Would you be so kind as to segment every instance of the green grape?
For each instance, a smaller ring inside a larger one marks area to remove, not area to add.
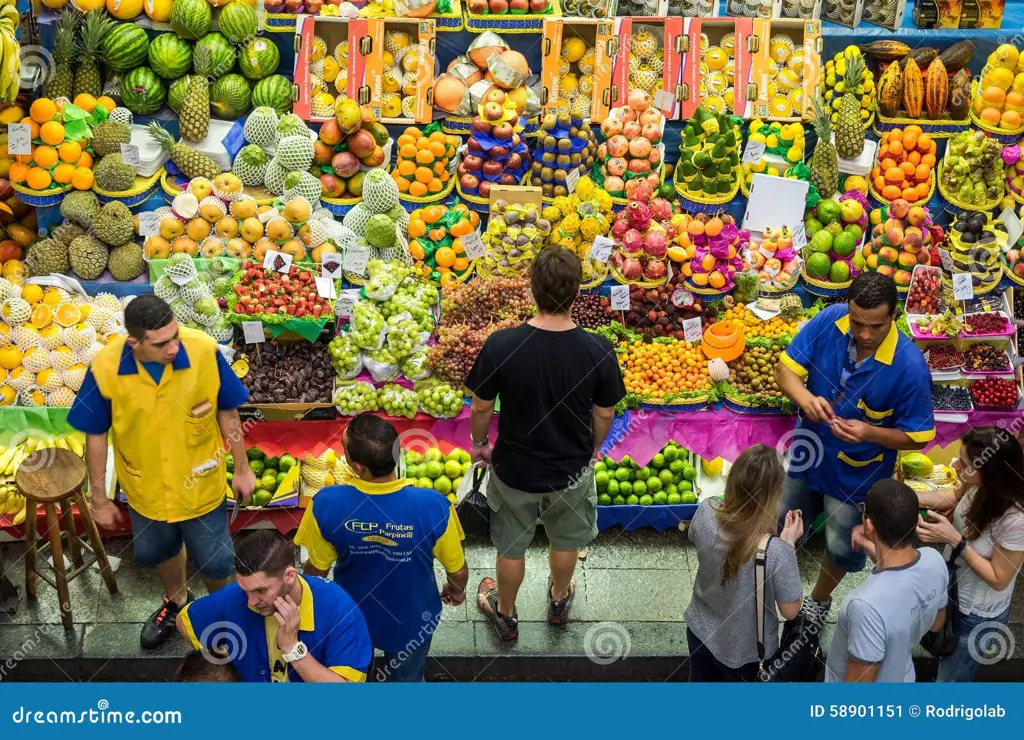
[[[389,384],[382,387],[378,393],[378,405],[390,416],[398,417],[403,416],[411,419],[415,417],[419,408],[418,398],[416,392],[395,384]]]
[[[431,373],[427,349],[425,346],[419,348],[409,355],[403,358],[400,363],[399,368],[402,374],[408,379],[413,381],[422,380],[430,376]]]
[[[350,335],[340,335],[331,340],[328,346],[328,352],[330,356],[332,365],[338,375],[342,377],[353,377],[360,366],[360,350]]]
[[[464,395],[447,383],[440,383],[418,391],[419,403],[424,412],[436,418],[453,418],[461,412],[464,404]]]
[[[354,416],[365,411],[374,411],[378,410],[377,392],[373,385],[366,382],[359,381],[350,383],[338,384],[334,394],[334,403],[340,414],[347,416]]]
[[[399,369],[399,357],[386,346],[376,350],[367,350],[363,352],[363,364],[376,382],[388,382],[393,380],[397,377]]]
[[[387,320],[387,345],[397,357],[403,357],[410,354],[422,343],[418,324],[407,312],[392,317]]]
[[[385,328],[385,320],[378,310],[370,303],[359,301],[353,306],[352,327],[350,335],[358,347],[372,350],[380,346],[382,332]]]

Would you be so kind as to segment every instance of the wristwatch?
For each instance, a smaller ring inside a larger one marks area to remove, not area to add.
[[[489,438],[486,434],[482,441],[478,442],[471,436],[471,440],[472,446],[477,447],[486,447],[489,443]]]
[[[281,656],[286,663],[291,663],[305,658],[308,654],[308,650],[304,642],[298,641],[291,650]]]

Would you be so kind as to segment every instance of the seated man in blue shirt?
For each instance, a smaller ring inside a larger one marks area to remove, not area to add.
[[[832,592],[847,572],[859,572],[865,565],[865,553],[853,545],[852,532],[862,521],[861,507],[872,483],[893,476],[898,450],[921,450],[935,435],[931,396],[931,375],[917,345],[897,330],[894,320],[898,297],[893,279],[878,272],[865,272],[854,279],[848,291],[848,304],[836,304],[821,311],[797,335],[784,352],[774,374],[778,385],[800,410],[799,424],[790,448],[790,459],[780,512],[799,510],[808,526],[824,511],[826,548],[817,582],[804,605],[810,617],[823,621],[830,610]]]
[[[295,549],[292,543],[273,529],[260,530],[241,539],[236,549],[234,582],[214,593],[191,602],[179,611],[176,620],[178,630],[194,648],[217,654],[233,662],[242,682],[363,682],[372,658],[372,650],[365,621],[354,601],[339,585],[319,579],[300,576],[295,566]]]

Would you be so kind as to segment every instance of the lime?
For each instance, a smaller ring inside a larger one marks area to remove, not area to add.
[[[423,458],[422,454],[416,451],[410,450],[405,452],[405,459],[407,464],[415,464],[421,462]]]
[[[677,505],[681,503],[681,498],[680,494],[674,492],[667,495],[667,505]]]
[[[626,496],[630,496],[633,492],[632,483],[628,481],[621,481],[619,484],[619,491],[620,495]]]
[[[618,467],[617,463],[607,456],[605,456],[602,461],[602,462],[608,470],[613,471]]]
[[[687,492],[693,490],[692,484],[688,481],[683,480],[678,484],[678,488],[680,492]]]
[[[452,487],[453,491],[457,491],[459,488],[463,480],[463,476],[459,476],[452,480]]]
[[[606,471],[607,467],[603,461],[599,461],[594,464],[593,468],[595,473],[594,474]]]
[[[272,474],[265,474],[260,478],[259,483],[260,487],[269,490],[274,490],[276,487],[276,482],[277,476]]]
[[[663,486],[662,482],[659,477],[652,476],[646,483],[648,492],[649,491],[652,493],[658,492],[662,490]]]
[[[414,485],[417,487],[428,489],[433,489],[433,480],[429,478],[425,477],[421,477],[415,480]]]
[[[272,495],[270,491],[261,488],[254,491],[250,505],[253,506],[264,507],[271,501]]]
[[[275,488],[280,487],[287,477],[287,473],[283,472],[279,472],[276,478]]]
[[[462,455],[466,454],[465,451],[460,448],[454,448],[449,454],[445,456],[445,462],[450,461],[458,463],[461,465],[462,461]]]
[[[615,496],[612,500],[612,505],[625,505],[625,499],[621,496]]]
[[[425,465],[421,463],[416,464],[407,465],[406,472],[406,478],[418,478],[425,477]]]
[[[678,459],[671,462],[669,466],[669,470],[673,473],[682,473],[685,467],[686,463],[683,461]]]
[[[645,506],[649,506],[653,504],[653,500],[652,496],[644,494],[639,499],[640,505]]]
[[[461,475],[465,476],[468,474],[471,467],[471,460],[466,460],[461,463]]]
[[[617,496],[620,490],[620,485],[618,481],[614,478],[610,478],[608,482],[607,489],[607,493],[612,496]]]
[[[605,494],[601,494],[598,498],[598,504],[603,506],[607,506],[612,504],[612,499],[609,495]]]
[[[673,446],[666,446],[663,452],[663,456],[666,461],[670,463],[678,459],[678,454],[677,449]]]
[[[673,483],[665,487],[665,491],[669,496],[674,495],[678,495],[678,490],[677,486]]]
[[[449,460],[444,463],[443,468],[444,474],[450,478],[459,477],[462,473],[462,464],[454,460]]]
[[[621,482],[628,481],[632,477],[631,472],[628,468],[620,467],[615,470],[615,476],[617,480]]]
[[[637,505],[639,502],[639,498],[635,495],[629,495],[626,499],[626,505]]]
[[[660,469],[665,466],[665,457],[661,452],[655,455],[650,464],[652,468]]]
[[[433,484],[433,488],[439,492],[446,495],[452,492],[453,489],[452,482],[448,477],[442,476],[434,480]]]
[[[233,479],[233,472],[227,470],[226,475],[226,481],[230,484]]]
[[[695,480],[697,473],[696,469],[694,466],[687,464],[683,472],[683,476],[687,481],[691,481]]]
[[[279,469],[285,472],[291,469],[296,463],[296,459],[286,453],[285,455],[281,456],[279,464]]]
[[[664,505],[668,503],[668,496],[664,491],[660,491],[654,494],[653,499],[654,504],[659,505]]]
[[[262,476],[272,475],[276,478],[278,474],[279,470],[276,468],[268,465],[263,471]]]
[[[622,458],[619,464],[620,466],[629,467],[635,467],[636,465],[628,455],[627,455]]]
[[[641,481],[637,481],[633,483],[633,493],[639,496],[644,495],[647,491],[647,486],[645,482]]]
[[[674,481],[674,476],[672,472],[668,470],[663,470],[659,473],[658,477],[663,485],[666,486],[670,485]]]
[[[645,466],[636,471],[636,479],[640,481],[646,481],[651,475],[651,469]]]
[[[261,460],[251,460],[249,464],[251,470],[256,477],[261,476],[264,471],[265,467],[265,463]]]
[[[607,489],[609,481],[609,476],[607,472],[602,470],[595,474],[595,482],[598,489],[602,491]]]
[[[435,479],[444,474],[444,465],[439,461],[435,460],[426,462],[424,474],[428,479]]]
[[[428,463],[433,462],[439,462],[443,460],[443,456],[440,450],[436,448],[431,448],[424,454],[424,461]]]
[[[692,492],[687,492],[682,495],[681,500],[682,504],[696,504],[697,500],[696,494]]]

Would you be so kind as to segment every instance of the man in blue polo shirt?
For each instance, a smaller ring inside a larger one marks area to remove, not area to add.
[[[442,601],[455,606],[464,602],[468,571],[461,543],[463,537],[456,513],[447,498],[433,490],[415,487],[397,476],[395,456],[399,446],[397,431],[388,421],[366,412],[352,419],[342,437],[347,463],[358,477],[350,485],[332,486],[319,491],[305,513],[294,541],[309,550],[305,573],[324,575],[334,563],[334,578],[356,601],[365,615],[374,647],[384,652],[383,665],[376,671],[377,679],[395,682],[423,682],[431,639],[440,618]],[[447,582],[439,595],[433,565],[435,557],[447,571]]]
[[[193,647],[232,662],[244,682],[363,682],[372,658],[372,649],[363,616],[351,597],[338,585],[319,579],[300,576],[294,564],[295,549],[291,542],[274,530],[260,530],[239,541],[235,558],[236,581],[215,593],[187,604],[177,615],[177,628]]]
[[[831,606],[831,594],[846,573],[863,570],[866,555],[852,544],[852,530],[862,523],[861,505],[873,482],[893,476],[898,450],[921,450],[935,435],[931,396],[931,380],[926,361],[912,341],[897,330],[894,320],[898,297],[894,280],[878,272],[865,272],[854,279],[848,291],[848,304],[836,304],[821,311],[794,337],[774,371],[777,384],[801,411],[794,443],[806,454],[791,457],[780,513],[799,510],[808,526],[824,510],[826,547],[816,585],[804,605],[809,616],[823,622]]]

